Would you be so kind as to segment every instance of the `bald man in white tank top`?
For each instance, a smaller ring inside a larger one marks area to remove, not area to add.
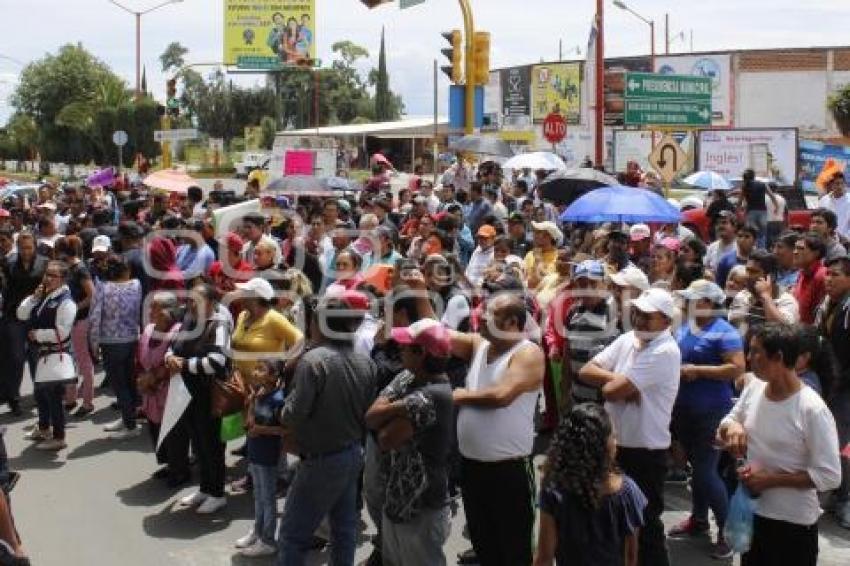
[[[451,354],[471,362],[465,387],[454,391],[453,400],[459,407],[457,431],[462,463],[461,480],[463,503],[473,547],[482,566],[513,566],[532,563],[532,537],[535,489],[531,457],[534,438],[534,413],[543,382],[545,358],[541,348],[523,337],[527,313],[524,298],[515,294],[501,294],[489,299],[480,323],[480,335],[460,333],[446,329],[440,334]],[[424,281],[419,273],[404,277],[404,282],[413,289],[424,290]],[[419,302],[419,315],[435,320],[430,302],[425,296]],[[431,329],[439,323],[424,320],[417,324]]]

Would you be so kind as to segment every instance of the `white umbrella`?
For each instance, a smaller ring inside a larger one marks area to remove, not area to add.
[[[520,154],[510,158],[502,165],[503,169],[523,169],[527,168],[533,171],[541,169],[546,170],[561,170],[566,168],[566,165],[562,159],[556,155],[550,152],[540,151]]]
[[[726,191],[731,190],[732,186],[725,178],[717,173],[710,171],[699,171],[687,177],[683,181],[684,183],[695,187],[702,188],[709,191],[716,190],[722,190]]]

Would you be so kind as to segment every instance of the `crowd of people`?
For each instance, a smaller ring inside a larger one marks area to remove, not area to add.
[[[20,389],[26,366],[33,381],[38,420],[27,435],[41,451],[61,451],[68,446],[66,419],[86,419],[94,409],[95,367],[101,363],[119,415],[104,431],[118,443],[149,430],[158,468],[153,474],[173,490],[198,479],[199,488],[179,503],[207,515],[227,506],[224,431],[235,419],[247,439],[237,451],[249,465],[230,490],[252,490],[256,509],[254,527],[234,544],[242,556],[278,555],[279,565],[302,565],[308,553],[329,543],[333,564],[354,564],[358,522],[364,507],[377,529],[368,565],[446,565],[444,546],[461,503],[472,548],[458,556],[458,563],[515,566],[522,564],[669,564],[665,537],[705,537],[717,523],[710,555],[721,560],[733,556],[724,529],[735,486],[745,486],[756,508],[751,543],[741,562],[746,565],[816,564],[821,504],[850,530],[850,467],[840,451],[850,440],[850,258],[843,246],[850,235],[850,200],[839,168],[822,174],[825,192],[808,228],[770,222],[764,212],[777,196],[748,172],[737,204],[718,194],[706,205],[712,221],[709,242],[681,224],[584,224],[561,223],[564,205],[541,199],[539,187],[547,172],[503,172],[496,163],[482,163],[475,170],[456,163],[436,185],[418,174],[401,190],[393,190],[379,165],[363,191],[351,198],[265,199],[261,207],[221,226],[212,221],[221,200],[192,188],[184,199],[73,186],[42,186],[34,203],[15,198],[0,211],[2,271],[2,400],[21,415]],[[662,520],[666,480],[689,480],[692,506],[688,519],[666,532]],[[173,420],[172,379],[183,380],[191,398]],[[548,443],[542,468],[532,465],[539,439]],[[278,522],[276,501],[285,492],[284,511]]]

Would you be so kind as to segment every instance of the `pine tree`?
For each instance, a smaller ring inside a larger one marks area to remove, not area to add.
[[[395,118],[393,108],[393,101],[389,86],[389,78],[387,70],[385,44],[384,30],[382,27],[381,43],[380,48],[378,68],[376,83],[375,106],[375,118],[377,122],[391,121]]]

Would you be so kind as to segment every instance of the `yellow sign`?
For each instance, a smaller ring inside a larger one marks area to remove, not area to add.
[[[553,112],[562,114],[569,124],[580,124],[581,100],[581,68],[579,63],[552,63],[554,64],[535,65],[532,70],[532,114],[534,123],[543,122],[547,115]]]
[[[316,58],[315,35],[315,0],[224,0],[224,62],[245,69],[269,70],[295,64]]]

